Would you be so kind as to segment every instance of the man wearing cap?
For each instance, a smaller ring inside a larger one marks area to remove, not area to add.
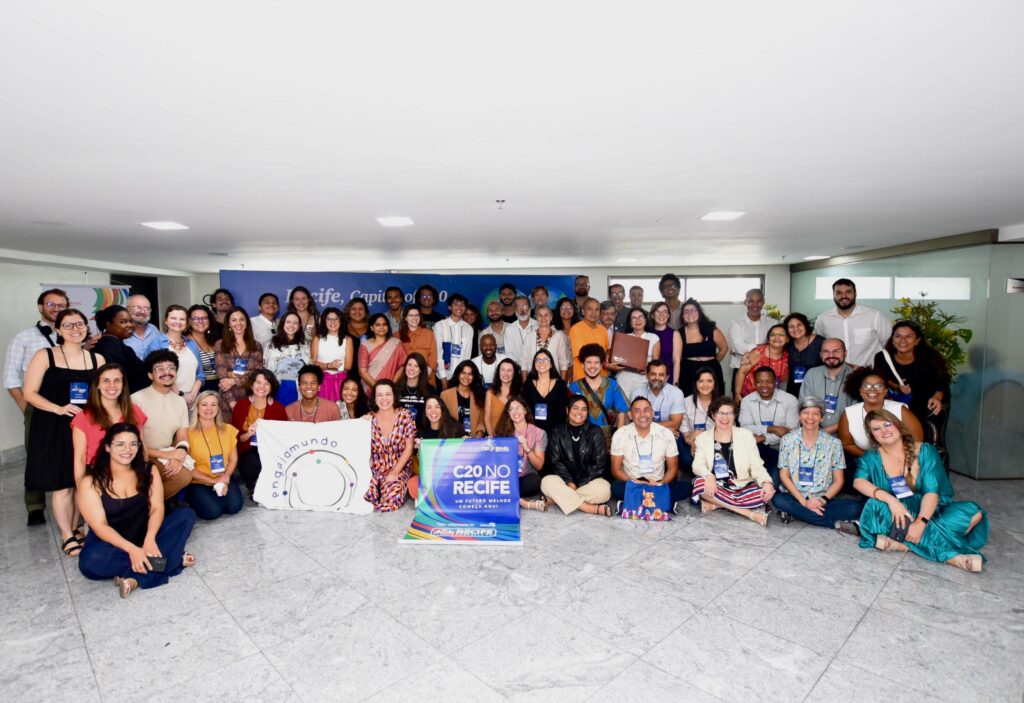
[[[842,444],[838,438],[823,431],[821,425],[825,412],[825,403],[820,397],[806,395],[799,402],[799,427],[781,438],[778,462],[780,489],[772,499],[772,504],[785,524],[793,517],[813,525],[839,528],[841,523],[855,523],[859,518],[863,504],[855,499],[837,497],[844,486],[845,461]]]

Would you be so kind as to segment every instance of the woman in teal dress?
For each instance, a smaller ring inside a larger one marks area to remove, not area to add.
[[[971,572],[981,572],[984,560],[979,550],[987,541],[989,525],[985,511],[974,502],[953,500],[954,493],[935,446],[916,442],[899,418],[884,409],[868,412],[864,426],[875,448],[861,457],[853,487],[869,498],[860,517],[861,547],[895,551],[911,551],[926,559],[946,563]],[[894,523],[908,528],[905,541],[899,542],[889,536]]]

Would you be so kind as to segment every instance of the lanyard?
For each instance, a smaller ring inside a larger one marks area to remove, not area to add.
[[[777,413],[780,404],[777,399],[773,399],[774,407],[772,418],[772,423],[774,426]],[[763,425],[763,420],[761,412],[761,402],[759,399],[758,404],[758,417],[759,423]]]
[[[844,369],[842,373],[836,381],[836,391],[835,396],[838,398],[839,392],[846,377],[848,375],[849,369],[844,362]],[[825,376],[825,396],[833,395],[829,393],[829,377],[826,371]]]
[[[693,398],[694,410],[694,426],[701,424],[702,423],[696,422],[697,418],[697,412],[703,410],[700,406],[699,401],[699,397],[695,394]],[[707,424],[708,415],[708,411],[704,411],[704,423],[702,424]]]
[[[213,454],[209,444],[205,433],[205,429],[201,428],[201,434],[204,440],[204,442],[208,450],[208,455],[212,458]],[[223,456],[223,448],[220,439],[219,431],[217,434],[218,446],[220,450],[220,456]]]
[[[643,456],[639,447],[638,440],[638,435],[634,435],[634,443],[637,451],[638,457]],[[651,444],[650,456],[653,456],[653,451],[654,439],[653,434],[649,437]]]

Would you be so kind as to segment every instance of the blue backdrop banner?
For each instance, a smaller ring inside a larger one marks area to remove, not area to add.
[[[422,440],[420,448],[420,491],[416,505],[416,514],[403,539],[409,542],[455,544],[515,544],[520,542],[519,490],[518,477],[518,442],[513,437],[480,439]]]
[[[283,314],[289,294],[294,287],[301,285],[310,290],[319,310],[329,306],[341,308],[353,297],[362,297],[367,301],[371,313],[387,311],[384,294],[388,286],[398,286],[403,292],[406,304],[413,304],[415,291],[421,284],[429,284],[438,289],[439,297],[435,310],[447,315],[446,301],[451,294],[459,292],[480,308],[484,326],[488,325],[486,317],[486,303],[498,299],[498,287],[505,282],[515,285],[520,293],[529,296],[534,286],[543,285],[549,290],[549,305],[553,307],[561,296],[573,297],[574,275],[442,275],[438,274],[314,272],[251,271],[221,270],[220,275],[221,286],[231,291],[237,304],[245,308],[251,316],[258,314],[258,298],[265,292],[275,293],[280,299]]]

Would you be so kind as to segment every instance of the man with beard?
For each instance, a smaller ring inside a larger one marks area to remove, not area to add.
[[[825,406],[824,414],[821,424],[821,429],[830,434],[836,434],[839,422],[847,406],[857,401],[845,392],[844,387],[847,376],[852,369],[845,361],[846,357],[846,347],[841,339],[831,338],[824,341],[821,351],[821,358],[824,365],[809,369],[800,390],[799,400],[811,396],[823,399]]]
[[[441,313],[433,309],[434,305],[438,302],[439,293],[435,287],[429,284],[423,284],[416,290],[414,304],[418,305],[421,315],[421,326],[429,330],[433,330],[434,325],[445,318]]]
[[[494,376],[499,362],[509,357],[504,354],[498,353],[496,339],[490,334],[485,334],[480,337],[480,355],[470,359],[480,372],[483,379],[485,389],[489,389],[493,384]]]
[[[490,323],[480,334],[481,341],[484,335],[491,335],[496,342],[498,354],[505,355],[505,347],[504,336],[507,329],[507,325],[502,318],[501,311],[502,307],[500,302],[493,300],[487,304],[486,311],[487,317]]]
[[[385,291],[385,302],[388,308],[386,313],[392,335],[397,334],[400,326],[402,316],[404,300],[404,294],[400,288],[396,286],[390,286]]]
[[[519,365],[523,369],[529,369],[532,365],[532,359],[523,359],[524,351],[527,347],[529,341],[536,335],[537,323],[530,315],[531,311],[529,299],[523,295],[518,295],[514,300],[515,322],[509,325],[505,332],[505,354]]]
[[[876,353],[882,350],[891,333],[892,321],[880,310],[856,303],[856,285],[851,279],[842,278],[835,281],[832,286],[834,300],[836,305],[835,309],[821,314],[817,319],[814,328],[814,332],[827,338],[841,338],[846,346],[848,363],[855,368],[871,364]]]
[[[150,352],[154,350],[155,343],[160,334],[159,328],[150,323],[152,308],[149,300],[145,295],[137,294],[129,297],[126,306],[131,318],[134,328],[132,334],[124,341],[135,353],[140,360],[145,360]]]
[[[743,356],[754,349],[758,345],[765,343],[768,330],[776,321],[762,314],[762,310],[765,302],[764,295],[760,289],[754,288],[746,292],[744,304],[747,312],[741,317],[731,322],[727,329],[727,339],[730,351],[730,365],[732,369],[732,385],[734,393],[738,393],[744,379],[737,377]],[[719,389],[724,393],[726,389]]]
[[[651,404],[653,411],[653,422],[662,425],[672,432],[679,450],[681,471],[688,470],[692,465],[692,453],[680,430],[684,417],[684,395],[678,387],[668,383],[669,374],[667,365],[662,359],[651,359],[646,368],[647,383],[633,392],[630,401],[640,397],[646,398]]]
[[[590,289],[589,277],[585,275],[579,275],[575,278],[574,285],[574,290],[575,298],[573,302],[576,307],[577,314],[583,318],[583,307],[589,295]]]
[[[614,305],[616,312],[614,319],[614,327],[617,332],[629,333],[628,319],[631,308],[625,305],[625,298],[626,294],[624,286],[620,284],[611,284],[608,289],[608,295],[609,299]]]
[[[57,288],[43,291],[37,298],[37,306],[40,319],[32,326],[18,332],[8,343],[3,370],[4,385],[24,416],[24,445],[28,448],[28,434],[33,408],[24,399],[22,390],[24,385],[25,374],[31,359],[39,349],[56,346],[55,320],[58,314],[71,305],[66,292]],[[28,515],[27,526],[45,524],[45,493],[40,491],[26,491],[23,497]]]
[[[503,322],[511,324],[516,323],[515,304],[515,299],[517,295],[517,289],[513,284],[506,282],[499,287],[499,300],[502,307],[501,312]]]
[[[166,499],[170,500],[192,482],[192,471],[185,466],[189,453],[189,415],[187,405],[176,389],[175,385],[178,366],[178,355],[169,349],[153,351],[145,360],[146,370],[151,382],[150,386],[132,394],[131,399],[146,415],[147,421],[142,429],[143,438],[149,459],[157,459]]]

